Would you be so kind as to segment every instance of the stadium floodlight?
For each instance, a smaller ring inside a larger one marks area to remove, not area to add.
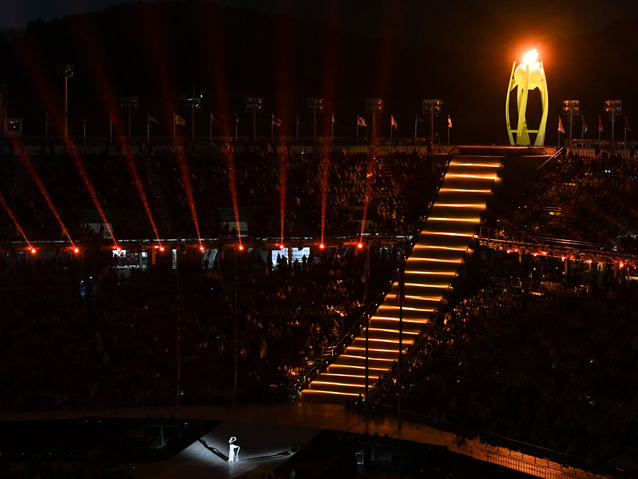
[[[438,115],[441,111],[441,106],[443,105],[443,101],[439,99],[423,99],[423,113],[430,113],[431,121],[431,131],[430,140],[433,146],[434,142],[434,118],[435,114]]]
[[[191,141],[194,143],[195,138],[194,129],[195,118],[194,117],[195,110],[200,110],[202,106],[203,95],[196,96],[195,84],[193,84],[193,92],[192,97],[185,99],[185,110],[191,111]]]
[[[569,138],[571,143],[572,137],[573,117],[579,115],[579,100],[564,100],[563,103],[562,111],[569,116]]]
[[[126,97],[121,97],[121,101],[120,105],[122,109],[128,111],[128,134],[129,142],[131,139],[131,111],[139,109],[139,97],[133,96],[124,96]]]
[[[619,100],[606,100],[604,104],[605,113],[609,114],[610,119],[612,126],[611,133],[611,140],[614,141],[615,120],[615,116],[620,116],[622,109],[622,102]]]
[[[253,141],[256,142],[256,112],[263,112],[263,97],[247,97],[245,103],[247,112],[253,112]]]
[[[316,125],[317,123],[317,111],[323,112],[324,108],[324,98],[306,98],[306,108],[308,112],[312,111],[314,120],[313,139],[315,145],[317,141]]]
[[[68,79],[73,77],[73,65],[58,65],[58,76],[64,79],[64,129],[65,139],[69,138],[68,137]]]
[[[382,113],[384,108],[384,99],[366,99],[365,109],[367,113],[372,113],[372,145],[374,145],[376,141],[376,130],[375,113]]]

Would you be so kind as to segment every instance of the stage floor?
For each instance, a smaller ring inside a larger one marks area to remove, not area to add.
[[[300,427],[254,424],[242,422],[224,422],[171,459],[147,464],[137,464],[134,478],[190,478],[194,479],[203,478],[230,479],[240,477],[251,479],[260,479],[263,474],[273,474],[273,470],[280,466],[294,454],[291,450],[293,443],[307,443],[318,434],[320,430]],[[238,462],[231,463],[227,461],[229,450],[229,440],[230,436],[235,436],[240,449]]]

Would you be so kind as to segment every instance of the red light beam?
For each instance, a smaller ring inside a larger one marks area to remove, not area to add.
[[[22,148],[17,146],[14,141],[14,146],[19,152],[20,156],[37,186],[40,192],[45,199],[49,207],[59,223],[64,233],[74,248],[75,248],[75,244],[71,238],[69,233],[62,220],[49,195],[30,158],[27,156]]]
[[[191,214],[196,230],[198,240],[201,247],[201,238],[193,194],[191,178],[186,158],[182,149],[178,148],[177,151],[177,160],[179,169],[183,182]]]
[[[0,192],[0,203],[8,215],[15,225],[20,234],[28,245],[32,252],[35,252],[35,248],[32,247],[24,232],[21,227],[10,208],[5,199],[3,195]]]

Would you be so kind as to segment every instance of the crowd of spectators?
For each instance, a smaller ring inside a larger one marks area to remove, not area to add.
[[[257,251],[248,252],[238,259],[237,294],[231,275],[225,275],[227,281],[207,276],[200,266],[199,274],[183,274],[178,278],[169,270],[130,270],[127,276],[117,269],[78,260],[73,256],[39,265],[23,264],[1,278],[0,311],[0,405],[6,411],[174,405],[176,399],[178,358],[177,339],[179,330],[180,396],[183,404],[207,404],[230,401],[234,376],[234,329],[237,324],[238,384],[240,401],[277,401],[286,399],[286,388],[308,363],[326,352],[358,318],[363,301],[364,286],[361,280],[365,257],[350,250],[346,255],[327,251],[319,263],[307,261],[269,267]],[[234,269],[234,259],[231,252],[225,258],[218,258],[216,269],[223,272]]]
[[[234,207],[234,196],[247,224],[250,235],[276,237],[282,233],[282,217],[284,235],[356,234],[360,232],[364,209],[374,231],[395,234],[407,232],[422,213],[429,197],[431,163],[429,168],[419,155],[395,153],[382,161],[392,168],[384,168],[380,159],[363,154],[334,151],[323,153],[300,152],[284,149],[277,153],[270,149],[235,152],[229,148],[210,147],[202,150],[159,150],[152,155],[132,154],[63,154],[34,157],[30,160],[64,226],[74,240],[101,237],[105,234],[104,227],[92,231],[87,229],[87,211],[93,210],[95,217],[97,201],[113,225],[113,233],[118,239],[155,237],[155,227],[160,237],[197,237],[197,229],[192,215],[195,211],[200,236],[215,237],[225,233],[219,209]],[[0,164],[0,191],[29,240],[65,239],[64,231],[20,156],[7,156]],[[19,240],[23,238],[3,208],[0,212],[0,240]],[[77,165],[79,161],[87,174],[83,178]],[[322,199],[325,195],[325,216],[322,215]],[[90,182],[95,193],[94,199],[86,182]],[[282,204],[280,189],[285,193]]]
[[[609,155],[605,153],[598,159],[582,158],[572,154],[559,157],[555,166],[548,168],[534,184],[533,190],[526,196],[513,214],[506,213],[507,226],[529,233],[565,237],[590,243],[617,244],[629,252],[635,253],[638,249],[633,237],[638,230],[638,218],[634,209],[635,199],[638,194],[638,166],[635,159],[625,159],[617,155]]]
[[[539,296],[523,293],[518,289],[487,287],[463,300],[426,341],[425,345],[406,369],[404,395],[407,408],[437,418],[574,456],[631,470],[638,471],[638,452],[636,436],[638,412],[638,370],[635,365],[638,354],[638,320],[635,286],[611,290],[608,297],[594,294],[576,296],[552,295]]]

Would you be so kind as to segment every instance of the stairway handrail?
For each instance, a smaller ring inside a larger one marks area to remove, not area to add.
[[[480,437],[482,442],[495,447],[505,447],[511,451],[535,450],[538,454],[546,454],[545,458],[562,465],[567,464],[587,472],[606,475],[611,473],[614,477],[630,479],[636,477],[625,470],[593,461],[532,444],[454,423],[409,410],[402,410],[404,418],[441,430],[452,433],[461,438],[472,438]],[[375,412],[396,413],[396,407],[380,402],[375,406]],[[499,446],[498,443],[504,443],[517,447]],[[487,439],[491,439],[494,444],[490,444]],[[528,454],[535,457],[540,457],[534,454]]]
[[[547,163],[557,157],[564,152],[565,148],[566,147],[561,147],[551,156],[539,167],[532,173],[532,175],[536,174],[539,170],[543,168]]]
[[[398,269],[392,275],[391,279],[382,292],[377,295],[360,315],[356,322],[352,326],[333,347],[331,356],[321,358],[311,369],[307,371],[293,384],[291,397],[295,398],[310,382],[308,378],[315,374],[321,367],[330,365],[331,361],[339,356],[342,352],[336,352],[347,349],[346,343],[349,339],[351,343],[354,339],[353,333],[358,327],[361,332],[366,327],[362,323],[367,323],[370,318],[382,303],[398,276]]]

